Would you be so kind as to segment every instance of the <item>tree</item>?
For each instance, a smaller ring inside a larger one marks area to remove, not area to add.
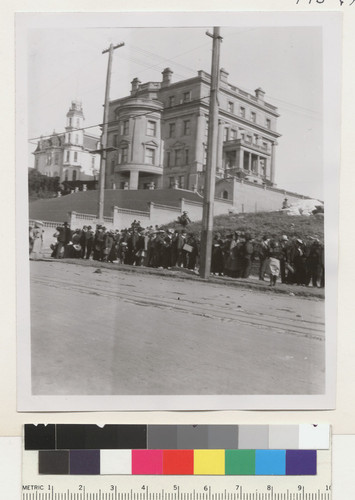
[[[50,198],[56,196],[57,192],[61,190],[60,185],[60,177],[48,177],[42,174],[34,169],[29,169],[28,176],[28,190],[30,199],[39,198]]]

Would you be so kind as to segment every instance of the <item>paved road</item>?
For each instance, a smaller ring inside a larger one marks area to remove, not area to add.
[[[31,263],[31,312],[32,378],[33,394],[39,395],[202,394],[318,394],[323,392],[325,368],[324,327],[324,304],[321,300],[304,298],[166,277],[102,269],[102,273],[95,273],[95,267],[85,267],[58,262],[35,262]]]

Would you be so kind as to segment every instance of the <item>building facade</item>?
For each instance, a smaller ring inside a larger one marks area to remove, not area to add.
[[[108,154],[106,170],[106,188],[134,189],[179,187],[185,189],[203,191],[207,156],[208,116],[209,111],[210,75],[203,71],[199,71],[196,77],[173,83],[172,78],[173,73],[169,67],[162,72],[162,81],[142,83],[136,77],[131,83],[131,91],[129,96],[111,101],[109,111],[108,146],[111,150]],[[216,172],[217,179],[230,178],[239,178],[258,184],[271,186],[275,185],[275,148],[279,135],[276,130],[277,119],[279,115],[276,107],[265,101],[265,92],[260,88],[255,90],[254,96],[228,83],[228,73],[222,68],[220,74],[218,144]]]
[[[99,148],[100,138],[94,135],[87,134],[83,129],[84,125],[84,116],[81,102],[73,100],[66,116],[67,120],[66,122],[65,133],[59,134],[54,131],[52,135],[48,138],[41,138],[38,142],[36,150],[34,151],[35,161],[34,167],[41,173],[50,177],[60,177],[60,182],[67,181],[86,181],[98,179],[100,164],[100,155],[94,152]]]

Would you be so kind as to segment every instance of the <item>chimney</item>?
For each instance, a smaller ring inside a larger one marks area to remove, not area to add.
[[[141,82],[137,77],[133,79],[131,83],[131,96],[133,96],[138,92]]]
[[[172,78],[173,71],[169,68],[165,68],[162,73],[163,77],[162,83],[162,87],[167,86],[169,86],[171,82]]]
[[[224,83],[228,83],[228,79],[229,73],[223,68],[221,68],[220,71],[220,81]]]
[[[265,93],[260,87],[255,90],[255,95],[258,101],[262,101],[263,103],[264,99]]]

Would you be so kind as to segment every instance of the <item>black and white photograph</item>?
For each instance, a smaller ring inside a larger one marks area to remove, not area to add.
[[[100,13],[16,14],[16,106],[18,409],[22,411],[100,410],[331,409],[335,403],[335,372],[338,182],[340,155],[341,52],[341,18],[336,13],[251,13],[130,14]]]

